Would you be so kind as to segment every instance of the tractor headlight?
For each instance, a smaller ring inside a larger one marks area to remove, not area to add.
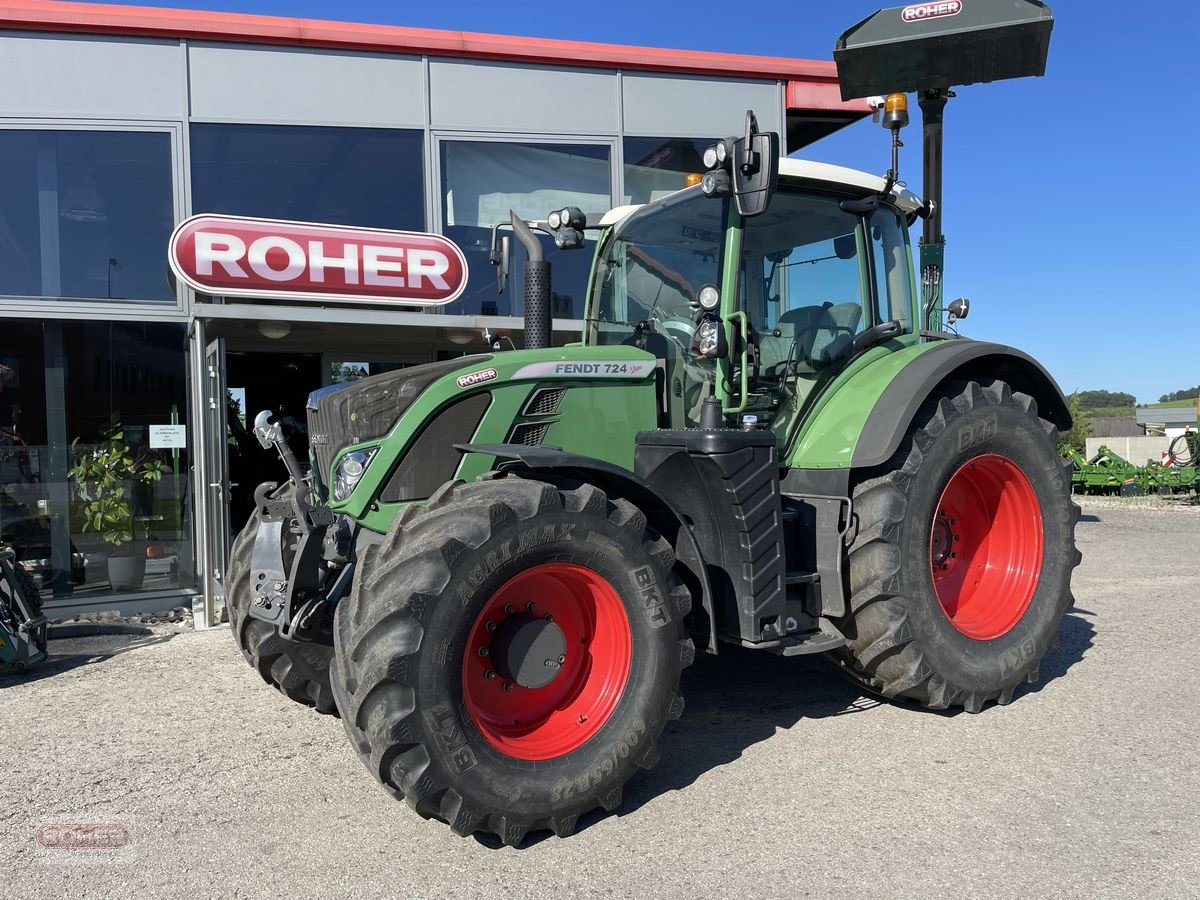
[[[721,325],[719,321],[712,319],[706,319],[698,326],[696,334],[697,351],[702,358],[716,358],[719,354],[721,331]]]
[[[334,483],[334,499],[340,501],[349,496],[361,479],[367,467],[377,451],[373,449],[368,451],[352,451],[341,458],[336,469]]]

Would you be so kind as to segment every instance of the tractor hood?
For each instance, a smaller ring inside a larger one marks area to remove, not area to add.
[[[477,369],[492,359],[491,355],[475,355],[405,368],[345,384],[333,385],[311,392],[307,402],[309,442],[322,481],[328,476],[332,462],[343,448],[356,444],[382,438],[390,432],[400,417],[426,388],[441,377],[462,368]]]

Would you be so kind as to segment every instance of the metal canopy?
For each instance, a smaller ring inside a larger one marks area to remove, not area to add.
[[[880,10],[846,31],[838,40],[834,53],[843,100],[882,94],[940,89],[1012,78],[1044,75],[1053,21],[1051,9],[1038,0],[942,0]]]

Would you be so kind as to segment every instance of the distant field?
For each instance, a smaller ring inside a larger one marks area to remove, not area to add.
[[[1195,406],[1199,398],[1193,397],[1175,401],[1144,404],[1144,406],[1153,408],[1160,407],[1171,407],[1185,405]]]

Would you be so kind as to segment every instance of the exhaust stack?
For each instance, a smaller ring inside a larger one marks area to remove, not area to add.
[[[524,349],[539,349],[551,346],[551,317],[550,312],[551,264],[545,260],[542,245],[529,226],[514,211],[510,210],[510,219],[514,234],[525,249],[528,257],[523,274],[524,308]]]

